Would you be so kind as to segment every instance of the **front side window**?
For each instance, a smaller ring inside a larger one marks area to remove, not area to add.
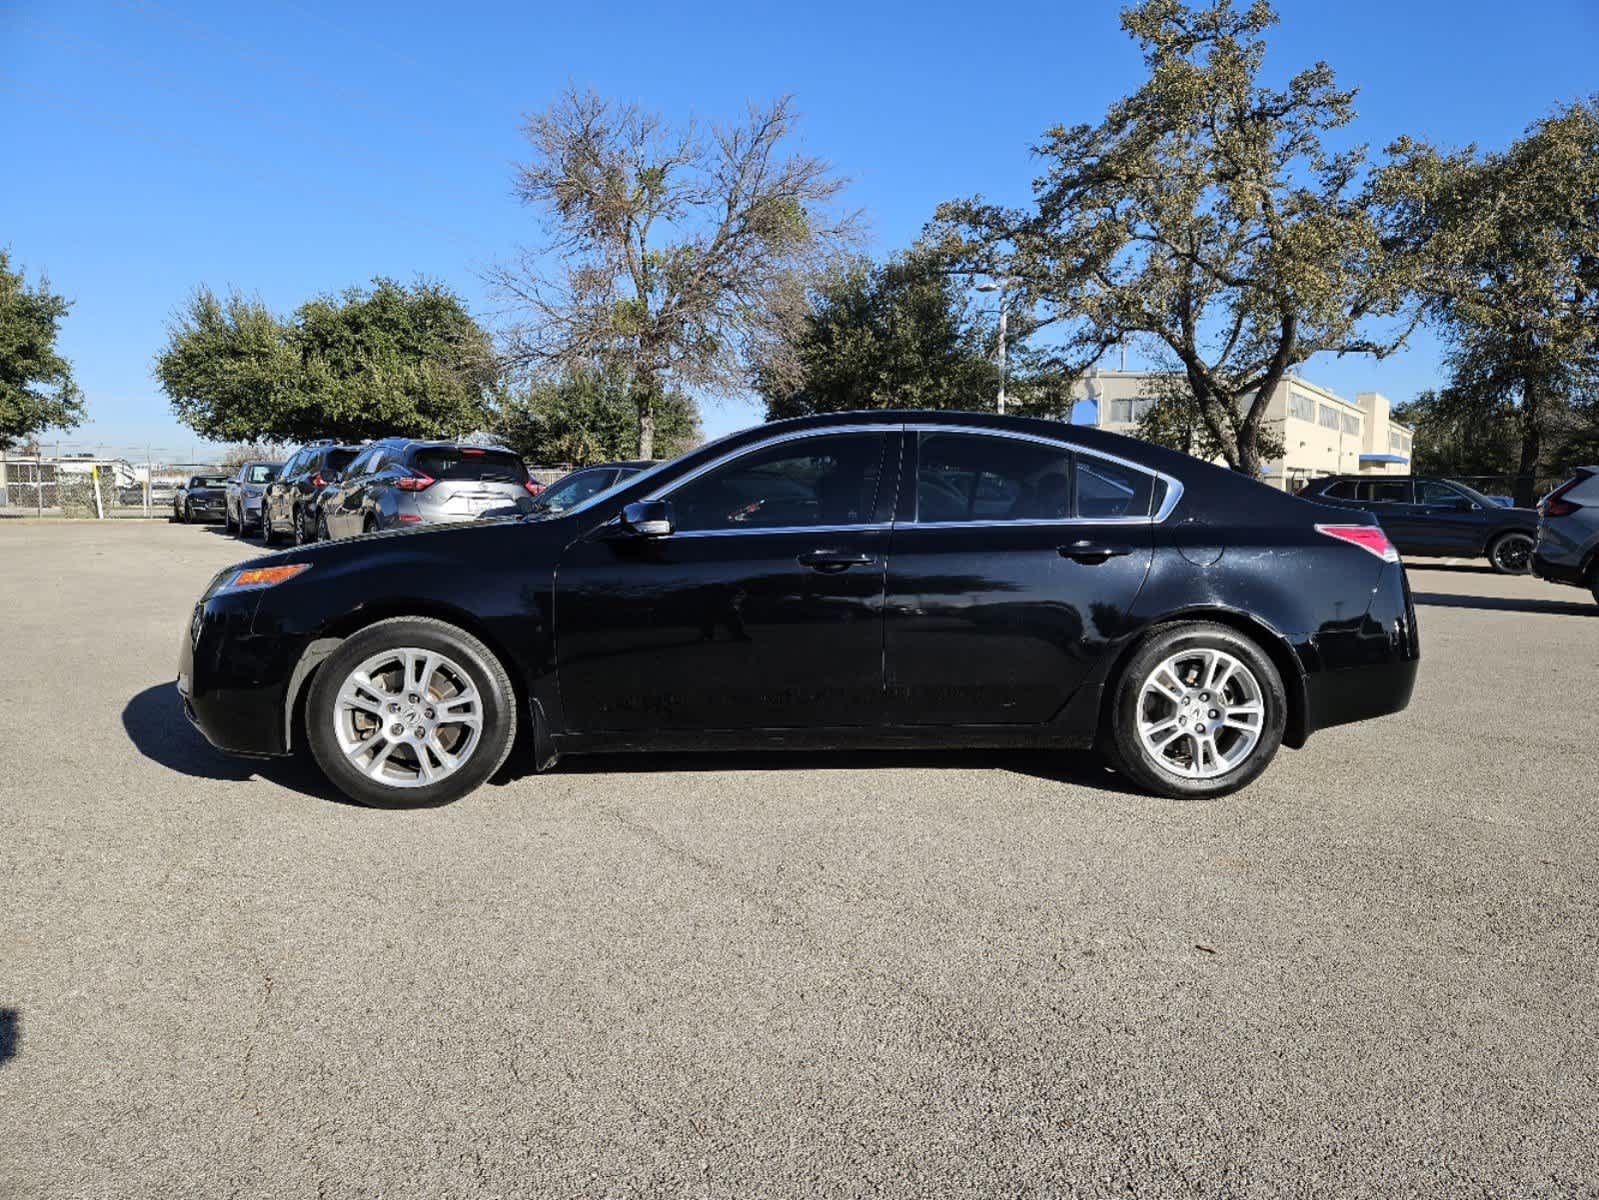
[[[1453,506],[1465,498],[1453,488],[1445,484],[1432,481],[1424,481],[1417,484],[1417,502],[1422,505],[1441,506]]]
[[[878,432],[800,437],[755,450],[684,484],[666,497],[672,502],[676,526],[679,531],[750,530],[864,524],[873,522],[886,436]]]

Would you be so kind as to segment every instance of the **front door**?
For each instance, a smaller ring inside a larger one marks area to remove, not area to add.
[[[889,723],[900,725],[1039,724],[1054,717],[1124,629],[1126,615],[1144,583],[1152,559],[1151,505],[1156,481],[1143,471],[1071,451],[1049,440],[933,430],[916,435],[915,504],[904,497],[894,531],[885,601],[885,644]]]
[[[883,721],[882,604],[894,476],[889,447],[898,445],[898,430],[801,435],[750,450],[698,472],[662,496],[673,505],[674,533],[654,538],[617,537],[614,526],[603,526],[564,551],[556,574],[555,628],[558,678],[566,728],[575,732],[871,726]]]

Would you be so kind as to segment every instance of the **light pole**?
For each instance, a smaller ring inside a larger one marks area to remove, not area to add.
[[[1006,412],[1007,335],[1008,301],[1008,291],[1016,281],[1009,277],[989,280],[976,286],[976,291],[986,293],[999,292],[999,307],[997,356],[1000,378],[997,402],[997,413],[1004,416]]]

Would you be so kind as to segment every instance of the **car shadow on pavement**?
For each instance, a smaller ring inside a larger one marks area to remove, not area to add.
[[[1055,750],[987,750],[959,749],[798,751],[776,749],[743,751],[616,752],[562,757],[552,771],[568,775],[644,774],[686,772],[868,770],[917,768],[939,770],[1003,770],[1050,782],[1070,784],[1148,798],[1106,767],[1099,757],[1087,751]],[[519,749],[490,781],[492,786],[509,785],[534,774],[531,755]]]
[[[1555,615],[1566,615],[1588,617],[1599,617],[1599,604],[1480,596],[1449,593],[1414,592],[1412,598],[1416,605]]]
[[[123,709],[122,720],[127,735],[142,755],[175,772],[197,778],[224,781],[247,781],[258,777],[302,794],[341,804],[353,804],[327,782],[313,762],[304,753],[282,758],[251,759],[228,755],[213,748],[185,717],[176,688],[169,682],[150,687],[134,696]]]
[[[1491,566],[1468,563],[1458,563],[1427,561],[1420,561],[1410,559],[1405,561],[1405,566],[1408,573],[1413,574],[1423,571],[1433,571],[1489,575],[1499,574]]]

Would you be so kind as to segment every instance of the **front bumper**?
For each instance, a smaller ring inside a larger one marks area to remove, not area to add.
[[[280,634],[256,635],[251,628],[261,593],[247,592],[236,595],[211,597],[197,605],[180,647],[177,684],[186,716],[214,746],[223,751],[254,756],[274,756],[289,753],[287,733],[289,683],[308,639]]]

